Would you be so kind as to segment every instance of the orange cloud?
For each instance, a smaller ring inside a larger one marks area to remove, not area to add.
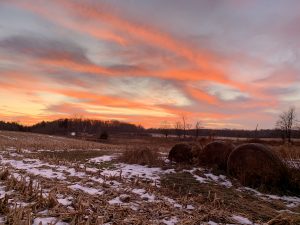
[[[100,62],[96,65],[97,60],[91,60],[86,56],[84,51],[67,52],[53,50],[46,48],[41,50],[46,54],[25,54],[24,59],[28,67],[34,68],[33,72],[14,72],[1,73],[8,78],[0,80],[0,88],[8,92],[23,92],[23,94],[32,94],[31,99],[45,106],[52,107],[48,102],[43,102],[38,92],[62,95],[67,98],[56,104],[52,104],[54,110],[49,114],[36,116],[37,120],[49,116],[56,118],[60,117],[54,115],[55,109],[62,111],[64,116],[73,114],[81,109],[83,114],[90,117],[104,119],[119,118],[147,126],[159,125],[160,120],[178,121],[177,115],[186,114],[192,120],[199,118],[205,120],[212,125],[230,124],[229,119],[239,118],[240,111],[245,112],[257,108],[276,107],[279,102],[262,87],[270,80],[262,81],[252,84],[235,81],[229,78],[227,65],[234,60],[239,60],[239,57],[228,59],[221,55],[207,51],[201,50],[184,40],[151,26],[145,25],[129,20],[123,15],[107,9],[104,3],[97,3],[96,7],[82,1],[54,0],[48,4],[58,6],[64,10],[55,11],[40,2],[34,3],[14,1],[15,5],[33,12],[62,27],[94,38],[98,40],[110,41],[117,44],[117,48],[112,51],[108,61],[120,63],[122,65],[106,65]],[[152,105],[120,96],[102,94],[100,89],[95,93],[84,81],[85,74],[92,74],[96,76],[110,77],[152,77],[163,80],[168,80],[180,85],[179,91],[184,93],[188,99],[194,100],[188,108],[159,105]],[[213,83],[219,83],[249,94],[249,99],[243,101],[238,99],[227,102],[215,95],[189,85],[188,82],[205,81]],[[76,79],[76,88],[63,84],[67,87],[63,90],[58,82],[49,79],[53,70],[77,75],[81,73],[82,79]],[[220,109],[226,108],[233,115],[229,115],[225,112],[219,113],[211,113],[215,108]],[[201,105],[207,106],[207,112],[199,113],[195,112],[197,107],[202,112]],[[285,82],[281,76],[272,83]],[[10,60],[9,56],[0,55],[1,59]],[[128,57],[137,58],[126,64]],[[117,113],[109,117],[109,113],[116,109]],[[43,75],[47,74],[48,78],[43,77],[36,71],[40,71]],[[28,115],[27,121],[35,121]],[[216,120],[225,120],[224,124],[216,121]],[[25,120],[25,116],[17,117]],[[152,50],[147,51],[150,45]],[[128,111],[122,113],[122,109]],[[140,61],[139,56],[143,56]]]
[[[186,87],[186,92],[192,94],[190,95],[196,99],[196,100],[207,103],[211,104],[215,104],[213,105],[220,103],[216,97],[208,94],[207,93],[200,90],[192,87],[188,87],[187,89]]]
[[[167,71],[158,71],[160,76],[168,78],[179,79],[187,78],[201,80],[209,79],[210,80],[235,86],[240,88],[240,84],[236,82],[229,80],[224,72],[220,71],[214,64],[222,59],[218,57],[219,56],[206,52],[196,50],[194,46],[190,46],[182,41],[170,36],[170,35],[152,27],[143,26],[128,20],[120,15],[114,15],[111,11],[108,13],[104,10],[99,11],[99,9],[78,1],[66,1],[64,0],[55,2],[70,10],[78,16],[81,16],[83,21],[85,19],[107,23],[114,28],[118,30],[142,41],[145,43],[154,45],[159,48],[168,50],[178,55],[195,64],[198,68],[192,71],[182,71],[175,69]],[[27,9],[37,13],[58,24],[74,30],[94,36],[103,37],[103,33],[108,37],[113,37],[110,39],[122,44],[128,43],[129,39],[125,39],[119,40],[120,36],[117,36],[112,33],[103,32],[98,26],[90,24],[83,23],[78,26],[74,23],[67,21],[62,17],[58,15],[54,16],[40,5],[25,4],[17,2],[16,4]],[[97,7],[106,7],[102,4],[98,3]],[[84,67],[90,71],[88,67]]]

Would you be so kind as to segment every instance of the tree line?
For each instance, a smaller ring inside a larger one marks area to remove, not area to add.
[[[100,134],[104,132],[109,133],[142,133],[145,129],[141,126],[115,120],[102,121],[102,120],[83,119],[79,118],[66,118],[64,119],[60,119],[52,121],[43,121],[39,123],[35,124],[31,126],[25,126],[15,122],[8,122],[0,121],[0,130],[19,131],[23,131],[39,133],[47,134],[60,135],[68,135],[72,134],[77,135],[87,134],[96,135]]]
[[[178,121],[172,124],[167,121],[162,121],[160,128],[154,129],[149,129],[154,133],[159,133],[163,134],[167,138],[171,135],[179,138],[183,137],[184,140],[187,136],[197,138],[203,136],[210,136],[229,137],[252,138],[254,139],[259,138],[282,138],[284,141],[291,142],[292,138],[300,138],[300,121],[297,120],[296,109],[293,105],[288,110],[281,113],[275,125],[275,129],[262,129],[258,130],[258,123],[255,130],[228,129],[205,129],[200,121],[196,121],[195,124],[189,123],[187,118],[183,115]]]
[[[68,135],[72,134],[79,135],[93,135],[93,137],[110,134],[118,134],[122,133],[126,134],[133,133],[139,135],[149,135],[153,133],[159,133],[164,135],[167,139],[170,135],[185,139],[192,137],[196,138],[206,136],[232,137],[243,138],[281,138],[285,141],[291,142],[291,138],[300,138],[300,133],[299,122],[297,119],[295,107],[291,107],[286,111],[281,113],[279,117],[274,129],[259,129],[252,130],[230,129],[209,129],[204,127],[200,121],[197,121],[193,124],[188,122],[187,116],[182,116],[178,121],[172,124],[164,120],[159,128],[154,128],[146,129],[142,126],[115,120],[109,120],[105,121],[79,118],[67,118],[50,121],[43,121],[31,126],[25,126],[15,122],[8,122],[0,121],[0,130],[19,131],[31,132],[56,135]]]

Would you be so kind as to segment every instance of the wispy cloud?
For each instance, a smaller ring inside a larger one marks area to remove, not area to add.
[[[272,127],[277,115],[273,113],[290,104],[297,105],[299,94],[296,87],[299,82],[299,53],[300,45],[295,41],[300,34],[296,26],[298,3],[291,0],[287,3],[268,1],[263,5],[256,1],[242,4],[238,1],[231,0],[226,3],[217,1],[192,1],[184,4],[180,1],[170,1],[168,10],[158,10],[166,7],[166,2],[155,0],[150,2],[140,1],[134,4],[123,1],[73,1],[63,0],[17,1],[13,0],[0,2],[0,44],[0,84],[1,108],[6,111],[0,115],[3,119],[24,121],[30,123],[46,118],[56,118],[60,116],[71,116],[75,114],[103,119],[116,118],[149,126],[157,126],[164,119],[176,121],[180,115],[187,114],[192,121],[202,120],[210,127],[250,128],[252,124],[249,119],[261,120],[262,126]],[[23,114],[17,113],[18,107],[22,109]],[[282,16],[274,18],[276,13]],[[276,22],[280,23],[280,27],[276,27]]]

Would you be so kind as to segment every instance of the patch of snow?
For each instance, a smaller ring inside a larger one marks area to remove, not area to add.
[[[163,223],[167,225],[174,225],[178,223],[178,218],[174,216],[175,217],[172,217],[168,219],[163,219],[162,222]]]
[[[104,155],[102,156],[93,158],[88,161],[88,162],[93,163],[101,163],[111,161],[115,158],[117,157],[113,155]]]
[[[199,176],[195,174],[193,174],[194,178],[200,183],[208,183],[206,182],[207,180],[207,179]]]
[[[71,188],[73,190],[80,190],[91,195],[102,195],[103,193],[103,191],[100,191],[97,189],[83,186],[79,184],[75,184],[67,187]]]
[[[10,199],[9,198],[8,203],[13,205],[10,206],[10,208],[19,207],[25,207],[31,204],[29,203],[27,203],[19,201],[14,201],[14,199]]]
[[[19,140],[15,137],[12,137],[4,135],[0,135],[0,137],[3,137],[10,140]]]
[[[26,171],[31,174],[44,177],[50,179],[55,179],[55,178],[59,180],[65,180],[66,178],[62,173],[53,171],[52,169],[44,169],[30,168],[32,169],[27,169]]]
[[[47,208],[46,210],[44,210],[37,213],[40,215],[48,215],[49,211]]]
[[[143,199],[147,199],[147,201],[152,202],[156,201],[155,200],[155,195],[147,193],[146,190],[142,189],[133,189],[132,192],[138,195]]]
[[[5,187],[1,185],[0,188],[0,199],[4,198],[7,193],[5,190]]]
[[[58,219],[54,217],[48,217],[44,218],[40,217],[41,218],[35,218],[32,225],[41,225],[39,224],[46,225],[50,224],[63,225],[68,225],[68,223],[58,221]]]
[[[39,168],[43,166],[48,166],[47,164],[43,163],[39,160],[35,159],[23,159],[22,161],[20,160],[12,160],[2,159],[0,162],[3,164],[8,164],[14,168],[17,169],[21,170],[25,170],[28,173],[35,175],[40,176],[51,179],[65,180],[67,178],[60,172],[56,172],[51,169]]]
[[[286,163],[288,167],[293,168],[300,169],[300,160],[288,160],[290,161],[286,161]]]
[[[225,180],[227,181],[220,182],[221,185],[226,187],[229,188],[233,186],[231,182],[229,180]]]
[[[160,180],[160,175],[164,173],[166,173],[166,171],[164,171],[160,168],[150,168],[145,166],[132,164],[134,165],[126,164],[118,164],[119,168],[117,169],[110,170],[106,169],[105,170],[101,172],[101,175],[110,177],[119,176],[126,178],[137,178],[146,179],[150,180],[154,182],[159,182]]]
[[[57,198],[57,200],[61,205],[68,206],[72,204],[72,198],[68,197],[70,198]]]
[[[203,174],[208,178],[217,183],[228,188],[232,187],[233,186],[231,182],[225,177],[227,176],[221,175],[217,176],[213,174],[209,173],[208,173]]]
[[[96,168],[86,167],[86,171],[88,172],[97,173],[99,170]]]
[[[291,196],[284,196],[270,195],[266,195],[267,197],[271,199],[284,201],[286,203],[287,207],[298,207],[296,206],[300,205],[300,199],[299,197]]]
[[[16,151],[16,148],[14,147],[7,147],[6,150],[9,151]]]
[[[244,190],[252,192],[258,196],[262,196],[263,194],[256,190],[252,188],[247,187],[243,187],[243,188],[236,189],[239,191],[243,191]]]
[[[164,197],[163,199],[168,202],[172,205],[174,206],[172,207],[179,208],[180,208],[180,209],[184,207],[180,204],[179,204],[174,200],[168,197]]]
[[[16,153],[10,153],[9,155],[12,157],[23,157],[23,155]]]
[[[205,173],[207,174],[203,174],[208,178],[209,178],[214,181],[217,182],[219,179],[219,177],[215,175],[210,173]]]
[[[176,202],[176,201],[168,197],[164,197],[164,200],[170,202],[168,203],[175,204]]]
[[[211,225],[218,225],[216,222],[210,221],[206,224]]]
[[[299,206],[300,204],[300,198],[295,196],[284,196],[272,195],[264,194],[254,189],[248,187],[245,187],[237,189],[239,191],[245,191],[243,190],[249,191],[253,193],[257,196],[265,200],[278,200],[284,202],[286,206],[290,208]]]
[[[175,203],[174,206],[176,208],[182,209],[183,207],[181,204]]]
[[[111,205],[118,204],[122,204],[123,203],[120,199],[120,197],[117,197],[107,202]]]
[[[167,158],[165,158],[164,161],[166,163],[170,163],[171,161]]]
[[[95,178],[97,177],[91,177],[91,181],[92,180],[98,183],[102,183],[100,184],[104,183],[104,180],[100,177]]]
[[[195,208],[195,207],[191,205],[187,205],[186,209],[187,208],[189,210],[194,210]]]
[[[237,215],[233,215],[232,218],[234,221],[239,223],[240,224],[244,224],[249,225],[253,224],[250,220],[244,217]]]
[[[6,221],[6,217],[2,215],[0,215],[0,224],[2,225],[7,224]]]
[[[70,174],[68,175],[70,176],[82,178],[87,175],[83,172],[78,172],[73,168],[68,168],[63,170],[64,171],[65,171]],[[60,170],[59,168],[58,170]]]

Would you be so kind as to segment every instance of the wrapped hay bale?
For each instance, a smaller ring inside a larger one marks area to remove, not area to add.
[[[170,151],[168,157],[169,160],[172,161],[179,163],[193,163],[193,158],[197,155],[201,148],[197,145],[196,144],[178,143],[180,144],[176,144]]]
[[[198,157],[198,161],[200,165],[210,167],[214,167],[218,169],[225,170],[226,172],[227,166],[227,161],[230,154],[233,150],[234,149],[234,145],[230,143],[228,143],[221,141],[216,141],[210,143],[204,147],[204,148],[201,152]]]
[[[230,155],[228,159],[227,165],[227,169],[229,174],[234,176],[244,185],[256,188],[259,187],[265,187],[278,188],[286,184],[287,177],[286,168],[280,159],[267,147],[261,144],[243,144],[234,149]]]

